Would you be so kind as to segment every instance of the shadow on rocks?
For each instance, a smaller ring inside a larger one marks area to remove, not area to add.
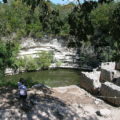
[[[1,101],[3,101],[0,104],[0,119],[4,120],[5,119],[19,120],[23,119],[21,120],[74,120],[72,119],[80,120],[80,118],[74,110],[68,105],[63,101],[58,98],[50,96],[50,92],[51,90],[45,87],[41,87],[41,90],[43,90],[44,94],[39,94],[41,95],[35,94],[31,94],[33,95],[29,96],[29,99],[32,99],[35,104],[31,105],[29,111],[24,111],[20,109],[20,104],[19,99],[16,98],[17,94],[17,90],[10,88],[4,89],[6,88],[0,89],[0,95],[1,93],[0,100]]]

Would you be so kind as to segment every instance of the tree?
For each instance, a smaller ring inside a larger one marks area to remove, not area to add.
[[[116,51],[114,58],[115,56],[115,60],[118,61],[120,61],[120,2],[116,3],[116,5],[114,7],[113,12],[112,10],[111,15],[109,19],[110,19],[110,33],[112,37],[113,41],[114,39],[114,44],[112,44],[113,48],[114,46]]]
[[[91,21],[94,28],[94,33],[91,40],[92,45],[93,45],[96,52],[97,57],[98,56],[97,58],[101,59],[105,60],[102,58],[101,58],[102,54],[104,54],[105,53],[107,49],[105,48],[111,49],[111,45],[113,44],[112,38],[110,34],[110,27],[109,20],[110,22],[109,18],[111,14],[112,9],[114,5],[115,4],[110,3],[112,4],[106,4],[100,5],[95,9],[91,12],[90,17],[91,15]]]
[[[3,0],[4,4],[5,3],[9,2],[7,0]]]
[[[97,2],[90,1],[86,1],[82,4],[77,5],[79,6],[75,6],[75,7],[69,16],[70,33],[70,34],[75,36],[77,39],[77,41],[76,41],[79,46],[81,41],[85,41],[88,40],[93,33],[93,27],[91,23],[90,17],[90,13],[93,9],[97,7]]]
[[[6,68],[9,67],[13,67],[14,62],[16,58],[17,53],[19,49],[19,45],[16,43],[9,41],[6,42],[0,41],[0,69],[3,75],[4,73]]]

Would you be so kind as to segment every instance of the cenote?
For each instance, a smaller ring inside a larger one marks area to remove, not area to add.
[[[80,72],[79,70],[69,69],[56,69],[52,70],[46,70],[35,72],[28,72],[15,75],[10,76],[6,76],[5,79],[6,80],[10,82],[11,81],[15,83],[16,85],[18,81],[21,77],[26,79],[28,83],[32,84],[30,85],[35,84],[41,83],[49,86],[52,87],[64,86],[71,85],[75,85],[79,84],[80,78]]]

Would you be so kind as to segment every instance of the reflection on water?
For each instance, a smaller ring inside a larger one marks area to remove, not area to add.
[[[52,87],[63,86],[70,85],[74,85],[79,84],[80,75],[80,71],[76,70],[66,69],[58,69],[54,70],[47,70],[36,72],[29,72],[16,75],[11,76],[7,76],[6,79],[8,80],[12,80],[17,82],[21,76],[22,77],[25,78],[28,82],[41,83],[45,84]]]

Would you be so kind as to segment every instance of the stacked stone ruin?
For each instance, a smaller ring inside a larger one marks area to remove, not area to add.
[[[116,106],[120,106],[120,63],[110,62],[106,62],[108,63],[102,63],[100,67],[98,68],[100,69],[96,69],[92,71],[94,72],[81,72],[80,86],[87,90],[88,91],[103,99],[111,104],[115,105]]]

